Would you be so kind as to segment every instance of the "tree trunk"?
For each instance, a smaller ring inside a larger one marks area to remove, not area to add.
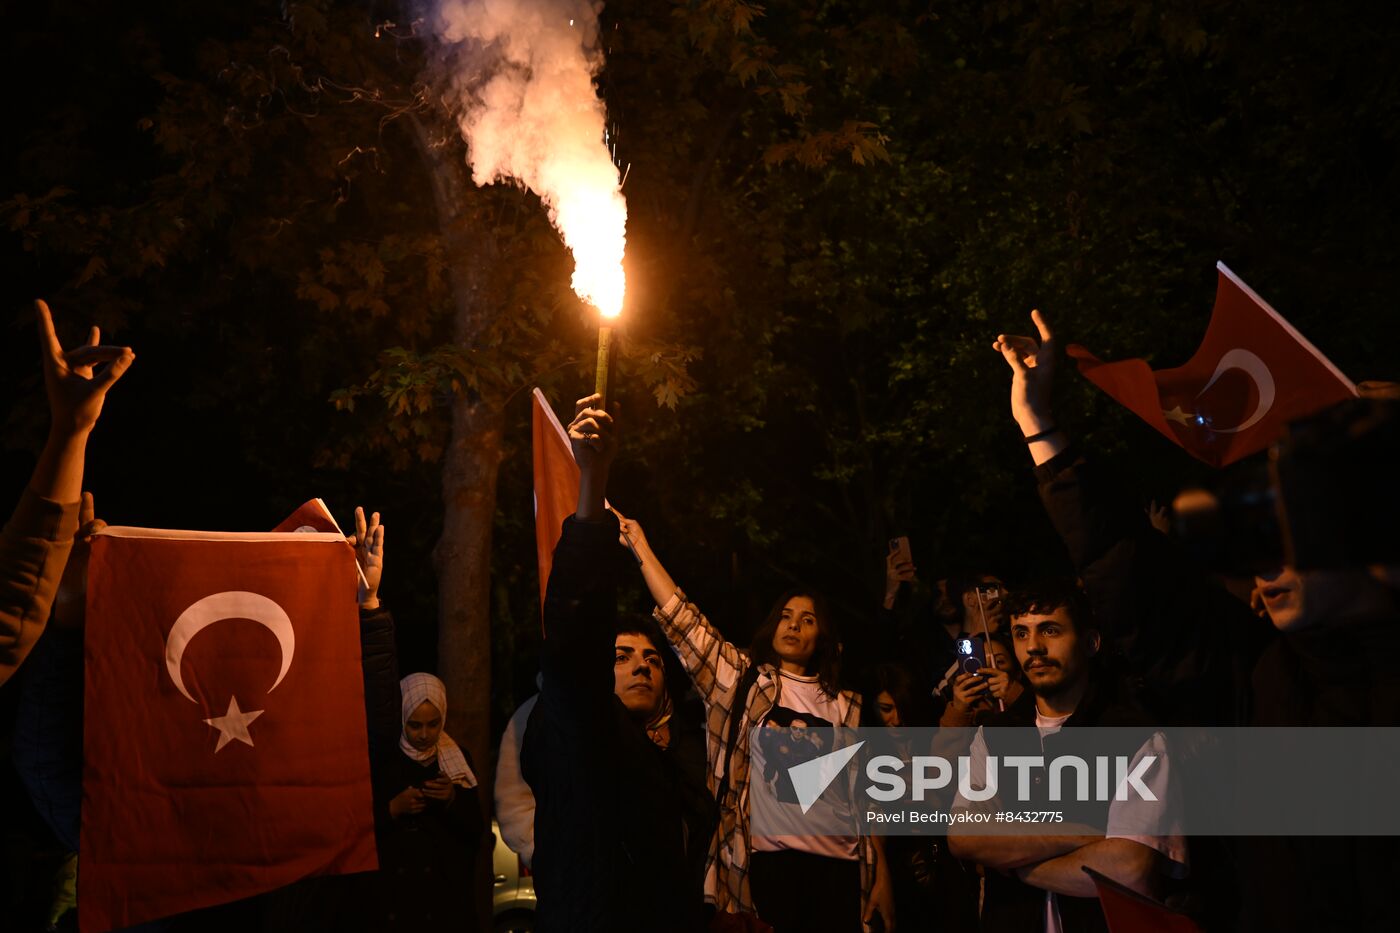
[[[497,401],[465,390],[452,398],[450,432],[442,470],[443,530],[433,554],[438,584],[438,673],[446,687],[450,709],[448,725],[452,735],[471,752],[484,795],[488,801],[495,762],[490,745],[491,648],[490,617],[491,551],[499,466],[503,459],[503,414]],[[466,207],[475,193],[454,127],[435,139],[433,129],[415,115],[412,120],[415,139],[431,179],[439,228],[446,243],[453,300],[452,342],[463,349],[472,346],[494,312],[491,279],[497,252],[493,231],[476,222]]]
[[[446,686],[451,708],[451,728],[457,739],[471,751],[483,788],[489,789],[494,764],[490,740],[490,701],[491,645],[490,628],[491,552],[498,470],[502,457],[502,420],[500,411],[490,404],[459,397],[453,400],[451,437],[445,457],[442,479],[444,518],[442,534],[433,553],[438,579],[438,671]]]

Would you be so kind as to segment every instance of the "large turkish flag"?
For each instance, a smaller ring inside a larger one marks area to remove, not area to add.
[[[1266,448],[1281,435],[1284,424],[1358,395],[1354,384],[1297,330],[1223,264],[1219,263],[1216,301],[1204,339],[1193,357],[1182,367],[1154,371],[1142,358],[1105,363],[1081,346],[1070,345],[1065,352],[1077,361],[1081,373],[1172,441],[1211,466],[1223,466]]]
[[[85,645],[84,766],[78,912],[83,933],[111,929],[263,893],[308,876],[376,869],[353,552],[340,534],[210,533],[111,527],[94,538],[90,560]]]

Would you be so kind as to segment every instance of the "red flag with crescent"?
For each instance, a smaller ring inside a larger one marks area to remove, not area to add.
[[[353,552],[340,534],[212,533],[109,527],[95,537],[91,552],[85,637],[84,777],[80,845],[79,914],[82,933],[126,926],[267,892],[308,876],[374,870],[376,863]]]
[[[342,531],[322,499],[314,498],[304,503],[273,529],[274,532],[318,532],[342,534]]]
[[[535,518],[541,607],[543,607],[554,551],[561,536],[563,521],[576,510],[580,480],[580,471],[574,459],[568,436],[540,389],[534,388],[532,395],[532,435]]]
[[[1219,468],[1266,448],[1279,437],[1285,424],[1357,395],[1356,386],[1294,327],[1222,263],[1217,263],[1218,283],[1214,308],[1203,342],[1187,364],[1173,369],[1154,370],[1141,358],[1104,363],[1080,345],[1069,345],[1066,351],[1083,375],[1174,443],[1208,464]]]

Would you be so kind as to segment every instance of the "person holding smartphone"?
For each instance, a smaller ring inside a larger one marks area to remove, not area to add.
[[[380,860],[379,931],[416,931],[438,928],[465,931],[475,930],[474,868],[485,832],[477,780],[467,753],[444,730],[448,709],[445,687],[437,677],[423,672],[408,675],[401,680],[402,731],[397,750],[375,770],[376,783],[383,789],[376,792],[377,826]]]
[[[982,646],[1005,629],[1005,612],[1003,601],[1007,591],[1001,579],[994,574],[980,573],[958,580],[949,580],[948,585],[949,595],[963,608],[956,635],[952,634],[944,648],[936,658],[934,693],[941,699],[944,708],[953,702],[953,685],[959,673],[972,673],[963,668],[964,656],[958,652],[958,644],[971,639],[975,645]],[[984,658],[987,649],[981,648]]]
[[[951,681],[952,697],[940,718],[939,726],[971,726],[977,723],[982,713],[1011,706],[1019,699],[1024,689],[1022,675],[1014,654],[1007,642],[999,636],[994,637],[983,646],[980,639],[968,637],[983,649],[985,659],[975,671],[958,670]]]
[[[940,579],[927,586],[918,577],[908,536],[890,538],[886,555],[886,589],[880,612],[881,657],[902,659],[928,691],[940,696],[939,707],[950,701],[949,689],[958,659],[956,646],[960,639],[999,632],[1006,622],[1002,600],[1006,591],[1001,578],[990,572],[976,572]]]

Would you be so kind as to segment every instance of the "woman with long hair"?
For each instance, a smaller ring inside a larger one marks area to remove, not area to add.
[[[840,687],[842,643],[822,596],[807,588],[792,589],[776,600],[746,651],[727,641],[679,589],[651,549],[638,522],[620,517],[623,540],[634,549],[656,608],[655,617],[705,703],[711,783],[720,805],[720,824],[711,848],[706,877],[706,898],[722,913],[755,913],[777,931],[858,931],[878,913],[887,928],[893,924],[893,896],[877,838],[856,834],[838,836],[803,834],[802,812],[787,778],[787,767],[821,754],[831,735],[823,727],[857,727],[862,707],[858,694]],[[825,801],[839,820],[854,816]],[[766,831],[762,836],[750,830],[753,815]],[[751,796],[755,781],[765,785]]]

